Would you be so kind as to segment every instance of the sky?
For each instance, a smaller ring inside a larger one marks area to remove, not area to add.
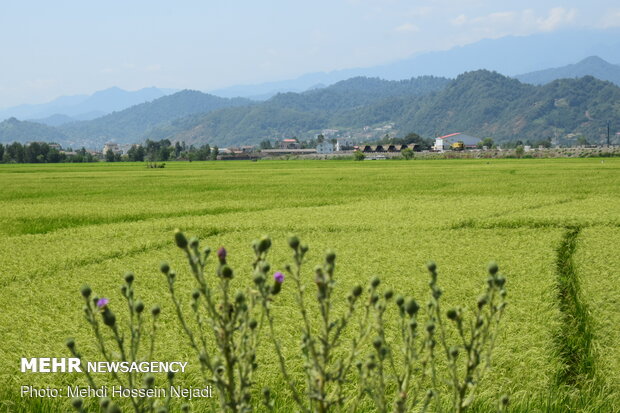
[[[289,0],[112,0],[100,1],[66,0],[17,1],[1,0],[0,5],[0,108],[26,103],[43,103],[63,95],[88,94],[113,86],[131,90],[154,86],[162,88],[209,90],[240,84],[250,84],[294,78],[307,73],[371,66],[397,61],[425,51],[443,50],[489,38],[540,33],[573,28],[599,28],[620,27],[620,4],[615,0],[566,1],[526,0],[513,1],[451,0],[315,0],[311,1]]]

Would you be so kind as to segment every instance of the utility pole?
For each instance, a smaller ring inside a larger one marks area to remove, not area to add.
[[[607,145],[609,148],[610,144],[610,122],[608,119],[607,124]]]

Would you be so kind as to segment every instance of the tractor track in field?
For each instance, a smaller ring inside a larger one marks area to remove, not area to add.
[[[523,219],[484,223],[484,219],[497,218],[502,214],[494,214],[486,218],[470,219],[455,223],[448,229],[518,229],[525,228],[530,229],[541,228],[560,229],[564,231],[561,242],[556,248],[555,272],[556,276],[557,303],[560,314],[560,325],[557,331],[553,332],[554,351],[560,362],[560,367],[555,374],[555,386],[559,388],[567,387],[576,389],[585,388],[597,379],[595,369],[596,362],[593,345],[594,333],[593,322],[581,291],[579,279],[573,258],[578,245],[578,239],[582,229],[603,224],[592,223],[583,225],[574,225],[558,220],[527,220]],[[549,203],[544,203],[527,208],[529,210],[570,202],[577,199],[565,199]],[[613,222],[606,225],[617,226]]]
[[[591,317],[582,296],[579,279],[573,257],[577,248],[577,241],[581,231],[581,227],[567,227],[561,243],[556,250],[557,256],[556,260],[557,290],[558,303],[561,314],[561,326],[555,337],[556,352],[563,365],[556,374],[556,384],[579,387],[595,378],[595,360],[592,343],[593,339],[593,330]]]

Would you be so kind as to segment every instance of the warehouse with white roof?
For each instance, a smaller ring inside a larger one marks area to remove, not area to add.
[[[435,142],[434,149],[438,151],[442,151],[450,149],[452,144],[458,142],[463,142],[465,148],[476,148],[481,139],[474,137],[461,133],[454,133],[446,135],[439,137],[437,137]]]

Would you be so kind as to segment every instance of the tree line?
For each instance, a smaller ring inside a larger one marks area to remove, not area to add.
[[[3,163],[54,163],[73,162],[77,163],[88,162],[95,162],[99,160],[84,148],[73,152],[70,148],[66,151],[62,151],[56,148],[54,144],[51,145],[44,142],[33,142],[29,144],[22,144],[18,142],[4,145],[0,143],[0,161]]]
[[[197,147],[193,145],[188,146],[183,142],[177,142],[173,145],[169,139],[163,139],[158,141],[147,139],[143,145],[135,144],[129,149],[125,155],[108,150],[104,155],[105,161],[109,162],[128,161],[139,162],[146,161],[153,162],[158,161],[181,160],[197,161],[216,160],[220,150],[215,146],[211,147],[208,143]]]

